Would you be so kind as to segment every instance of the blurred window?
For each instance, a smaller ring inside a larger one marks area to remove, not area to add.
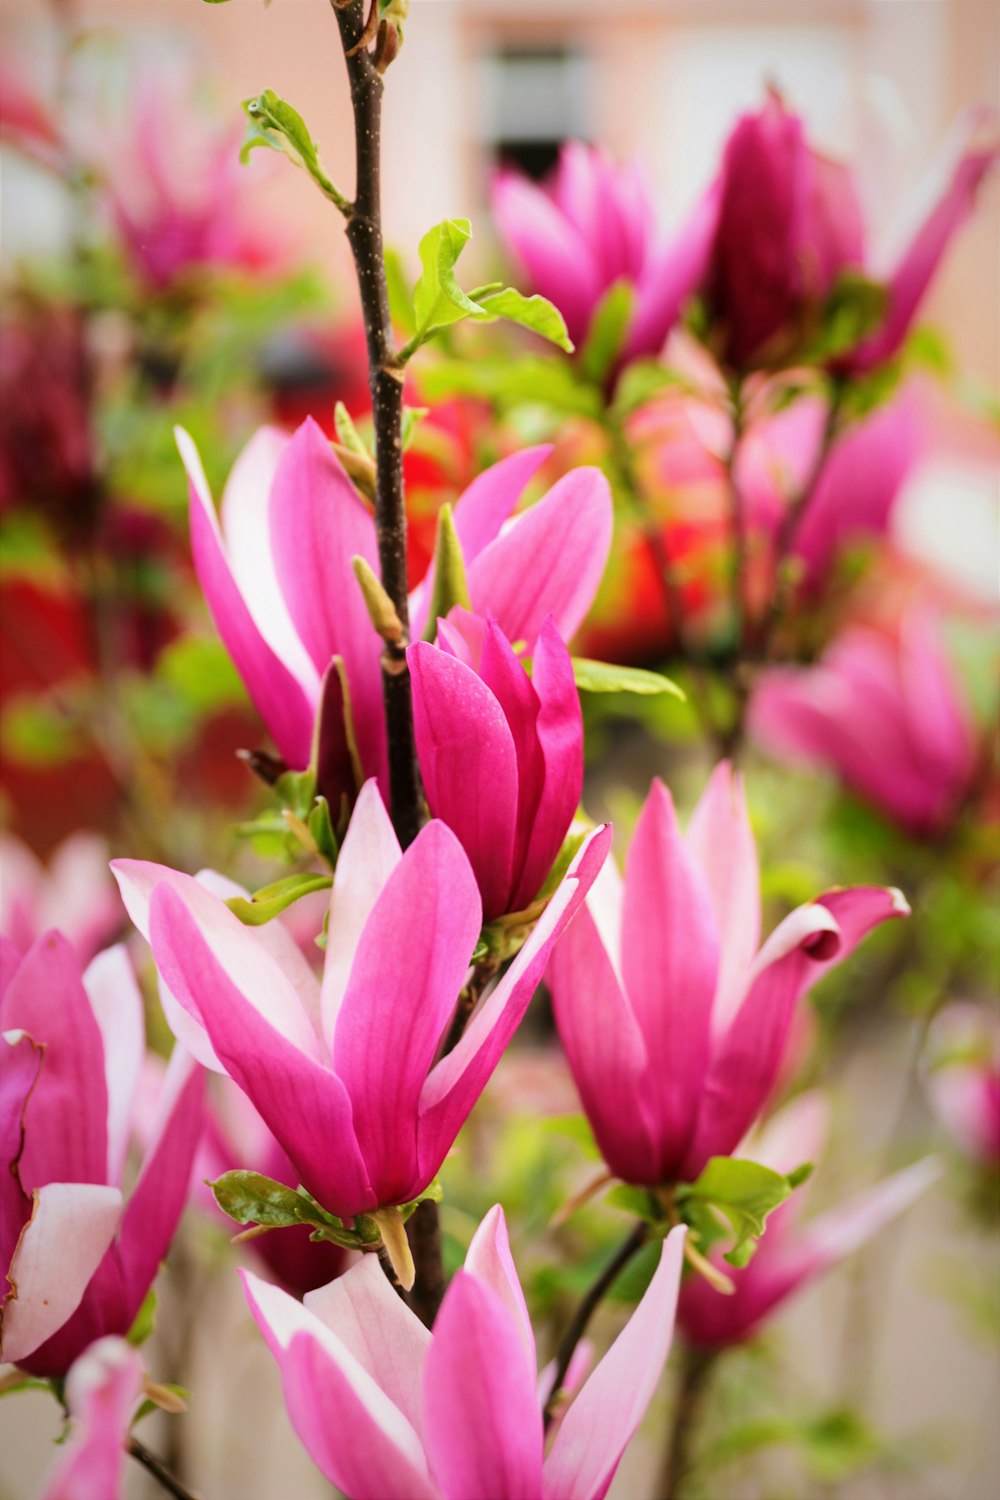
[[[568,138],[588,139],[592,133],[590,69],[587,57],[575,50],[550,46],[532,47],[506,46],[487,57],[485,74],[486,94],[484,115],[488,148],[496,159],[517,167],[535,179],[543,177],[555,163],[560,145]]]

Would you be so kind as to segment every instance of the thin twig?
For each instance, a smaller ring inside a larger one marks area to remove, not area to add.
[[[729,503],[731,552],[730,577],[730,595],[736,641],[742,643],[749,621],[746,572],[747,552],[747,520],[744,499],[736,474],[737,463],[745,428],[742,388],[737,382],[731,392],[732,433],[729,448],[724,461]]]
[[[544,1420],[547,1429],[554,1416],[558,1398],[577,1347],[586,1330],[591,1318],[602,1300],[621,1272],[648,1240],[649,1226],[640,1220],[583,1297],[559,1345],[556,1356],[556,1368],[550,1393],[546,1402]]]
[[[166,1466],[158,1457],[147,1448],[139,1439],[132,1435],[127,1440],[126,1451],[153,1476],[161,1488],[177,1500],[201,1500],[199,1493],[186,1487]]]

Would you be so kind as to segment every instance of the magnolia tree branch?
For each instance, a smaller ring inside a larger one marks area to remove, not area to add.
[[[383,691],[387,728],[392,820],[403,848],[413,841],[421,825],[423,804],[415,747],[411,692],[405,654],[409,632],[406,527],[402,461],[403,368],[395,349],[388,303],[381,219],[381,111],[386,50],[377,44],[374,54],[366,50],[370,32],[362,0],[331,0],[340,32],[351,93],[355,127],[356,161],[355,200],[346,213],[346,233],[354,258],[364,322],[375,440],[375,517],[382,582],[402,627],[401,637],[385,639],[382,657]],[[406,1226],[416,1273],[410,1301],[425,1325],[431,1326],[443,1296],[444,1280],[438,1209],[434,1201],[423,1202]]]
[[[559,1396],[573,1357],[595,1311],[621,1272],[648,1240],[649,1226],[640,1220],[584,1295],[559,1345],[556,1356],[556,1366],[551,1389],[545,1405],[544,1420],[547,1429],[554,1417]]]
[[[127,1439],[126,1450],[156,1481],[162,1489],[176,1500],[202,1500],[198,1493],[188,1488],[168,1469],[164,1463],[137,1438],[133,1435]]]
[[[692,1466],[692,1450],[700,1425],[707,1385],[715,1364],[716,1354],[686,1348],[682,1351],[680,1378],[674,1406],[664,1463],[663,1477],[659,1492],[667,1500],[677,1500]]]
[[[422,800],[414,739],[411,694],[405,654],[409,626],[408,605],[406,526],[402,463],[403,371],[395,350],[387,294],[381,220],[381,108],[384,84],[376,59],[364,46],[366,17],[362,0],[345,4],[332,0],[343,46],[354,114],[356,153],[356,185],[354,203],[348,206],[346,232],[355,263],[365,331],[375,442],[375,516],[382,584],[391,600],[403,629],[403,639],[385,642],[382,655],[383,691],[387,725],[391,806],[394,828],[404,848],[414,839],[422,821]]]

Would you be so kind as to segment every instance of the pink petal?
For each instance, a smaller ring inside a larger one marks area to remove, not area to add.
[[[687,300],[704,279],[718,220],[719,196],[717,187],[713,186],[699,201],[680,233],[648,261],[637,284],[635,305],[622,357],[622,363],[647,355],[659,354],[668,334],[677,322]]]
[[[202,1071],[180,1046],[176,1046],[167,1068],[152,1140],[147,1149],[138,1180],[127,1201],[118,1238],[118,1255],[122,1274],[126,1324],[130,1325],[157,1273],[159,1264],[165,1257],[188,1196],[193,1160],[201,1137],[204,1084]]]
[[[489,1079],[503,1051],[520,1022],[541,979],[553,947],[583,901],[607,855],[610,845],[610,829],[606,824],[589,835],[518,955],[472,1016],[457,1046],[433,1068],[421,1092],[419,1136],[422,1173],[430,1179],[437,1171],[458,1132]]]
[[[648,1054],[635,1015],[600,936],[588,900],[551,952],[547,973],[556,1022],[585,1111],[603,1155],[613,1173],[628,1181],[646,1184],[661,1180],[661,1144],[648,1097]],[[628,1109],[621,1108],[623,1098],[631,1101]]]
[[[101,1034],[82,981],[80,959],[61,933],[52,931],[37,940],[18,967],[5,992],[1,1014],[3,1031],[22,1030],[46,1049],[42,1072],[30,1098],[24,1148],[18,1168],[26,1192],[54,1180],[60,1182],[105,1183],[108,1163],[108,1096]]]
[[[179,429],[175,435],[189,476],[191,541],[196,572],[218,632],[282,757],[294,768],[304,768],[309,762],[313,723],[313,703],[319,687],[304,686],[266,643],[232,573],[218,521],[196,449],[187,434]]]
[[[513,896],[513,909],[522,910],[533,900],[546,879],[579,806],[583,780],[583,728],[582,715],[569,654],[550,617],[546,619],[533,650],[532,685],[539,704],[534,730],[541,756],[540,785],[524,851],[519,885]],[[519,760],[520,783],[523,790],[524,774]]]
[[[13,1290],[6,1293],[0,1318],[0,1355],[5,1362],[19,1363],[47,1340],[73,1315],[112,1241],[121,1215],[122,1199],[118,1189],[99,1184],[50,1182],[35,1190],[33,1216],[23,1230],[7,1276]]]
[[[379,1204],[407,1202],[427,1184],[417,1167],[417,1123],[420,1094],[443,1034],[453,1014],[482,923],[482,910],[473,871],[457,839],[443,823],[433,820],[418,835],[388,879],[365,924],[336,1024],[333,1054],[335,1069],[350,1098],[354,1128]]]
[[[491,541],[499,535],[502,526],[515,511],[528,483],[553,450],[550,443],[523,449],[497,462],[475,477],[456,503],[453,520],[467,567]],[[427,621],[427,612],[433,592],[435,566],[433,558],[427,572],[410,597],[410,634],[412,641],[423,637]]]
[[[437,1493],[429,1478],[422,1447],[414,1427],[349,1348],[317,1315],[285,1293],[241,1269],[240,1274],[251,1311],[282,1371],[285,1402],[291,1422],[310,1456],[330,1481],[354,1500],[436,1500]]]
[[[490,1286],[461,1269],[453,1278],[437,1318],[424,1372],[425,1447],[434,1475],[446,1500],[529,1500],[542,1494],[542,1418],[536,1399],[534,1371],[527,1368],[521,1330],[508,1305]]]
[[[525,861],[536,818],[545,776],[545,769],[537,728],[540,704],[538,695],[518,658],[495,622],[491,618],[486,625],[478,673],[501,707],[514,743],[518,783],[515,839],[512,864],[513,883],[506,893],[506,910],[523,909],[537,893],[553,860],[539,874],[537,857],[533,869],[525,870]],[[530,894],[525,895],[528,879],[536,879]],[[500,912],[489,912],[488,916],[500,915]]]
[[[373,629],[361,591],[353,572],[352,557],[361,555],[377,572],[378,562],[374,523],[317,424],[308,417],[289,443],[279,463],[272,492],[270,514],[275,569],[296,628],[319,674],[325,672],[334,653],[343,657],[349,685],[358,750],[366,774],[384,777],[387,769],[380,663],[381,644]]]
[[[420,766],[430,810],[456,833],[475,870],[488,918],[505,912],[512,879],[518,782],[515,746],[501,705],[475,672],[454,657],[424,642],[409,647],[407,655],[412,680],[415,733]]]
[[[930,612],[913,609],[901,621],[899,655],[900,686],[916,757],[928,778],[939,780],[946,797],[957,798],[974,773],[976,754],[975,740],[967,714],[957,695],[955,673],[944,650],[939,629]]]
[[[305,1306],[325,1324],[420,1434],[423,1424],[421,1381],[431,1334],[391,1286],[376,1254],[363,1255],[358,1263],[324,1287],[305,1294]]]
[[[470,565],[466,574],[473,612],[495,618],[509,641],[535,641],[547,615],[552,614],[563,640],[570,640],[587,614],[604,571],[610,549],[612,530],[612,503],[607,478],[596,468],[578,468],[560,478],[543,499],[518,516]]]
[[[661,1147],[678,1167],[692,1130],[708,1064],[711,1015],[719,971],[719,932],[708,887],[680,834],[670,794],[657,779],[639,817],[626,862],[621,961],[624,986],[646,1045],[649,1061],[647,1084],[649,1106],[654,1110]]]
[[[900,346],[955,232],[960,228],[971,215],[981,183],[998,158],[996,118],[991,111],[972,108],[959,118],[933,171],[934,177],[922,186],[921,193],[927,211],[888,280],[889,306],[883,326],[856,351],[850,362],[854,369],[868,370],[890,358]]]
[[[97,1341],[72,1367],[66,1381],[66,1399],[73,1422],[70,1440],[43,1488],[39,1500],[108,1500],[121,1494],[124,1481],[125,1449],[131,1418],[143,1388],[144,1372],[141,1355],[124,1340],[110,1337]]]
[[[723,761],[715,769],[692,814],[686,833],[686,842],[708,884],[722,941],[718,983],[712,1010],[712,1029],[715,1034],[725,1029],[739,1003],[760,939],[760,881],[757,851],[747,809],[742,777]]]
[[[867,1191],[840,1205],[808,1223],[797,1236],[795,1255],[802,1268],[801,1274],[816,1275],[857,1250],[920,1197],[941,1175],[941,1164],[933,1158],[926,1158],[884,1179]]]
[[[512,1257],[503,1209],[499,1204],[491,1208],[476,1230],[466,1255],[464,1268],[467,1273],[488,1287],[505,1307],[513,1326],[518,1330],[530,1378],[534,1381],[537,1367],[535,1341],[524,1296]]]
[[[494,181],[492,191],[492,212],[500,234],[509,249],[525,267],[533,289],[555,303],[564,316],[571,339],[577,344],[584,338],[601,290],[599,275],[591,252],[575,226],[568,221],[544,191],[515,173],[503,172]]]
[[[544,1467],[545,1493],[555,1500],[604,1500],[625,1449],[638,1428],[661,1375],[671,1345],[682,1266],[685,1228],[672,1229],[663,1245],[658,1266],[644,1296],[619,1336],[585,1383],[564,1418]]]
[[[151,907],[151,939],[156,959],[173,991],[195,1001],[213,1046],[229,1074],[247,1094],[292,1161],[301,1181],[331,1213],[350,1216],[376,1206],[351,1122],[351,1103],[339,1079],[274,1025],[243,994],[217,958],[189,908],[169,885],[155,890]]]
[[[31,1200],[20,1184],[17,1167],[23,1149],[27,1104],[39,1077],[44,1058],[43,1049],[26,1034],[12,1031],[0,1037],[0,1138],[0,1266],[6,1268],[9,1264],[22,1228],[29,1215]]]
[[[145,1026],[143,1000],[125,946],[118,945],[93,958],[83,976],[84,986],[101,1034],[108,1099],[107,1131],[108,1135],[107,1181],[114,1184],[121,1181],[130,1134],[133,1104],[145,1054]]]
[[[402,857],[400,847],[376,782],[370,779],[362,787],[352,812],[346,835],[338,855],[330,901],[326,950],[322,986],[322,1034],[331,1053],[335,1025],[363,929],[370,913],[390,876]]]

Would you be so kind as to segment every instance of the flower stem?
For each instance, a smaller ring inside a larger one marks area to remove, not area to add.
[[[556,1403],[574,1354],[596,1309],[621,1272],[648,1240],[649,1228],[645,1221],[640,1220],[584,1295],[559,1345],[556,1356],[556,1368],[551,1390],[545,1405],[544,1420],[547,1429],[555,1413]]]
[[[126,1452],[144,1467],[166,1493],[174,1497],[174,1500],[201,1500],[198,1492],[188,1489],[166,1466],[162,1461],[137,1438],[133,1435],[126,1440]]]
[[[414,739],[411,692],[405,654],[408,631],[407,531],[402,468],[402,439],[403,373],[395,350],[388,304],[381,217],[381,109],[384,83],[373,56],[364,45],[365,17],[362,0],[353,0],[348,4],[334,4],[349,79],[355,127],[356,165],[355,197],[347,212],[346,232],[355,263],[365,331],[375,442],[375,518],[382,583],[404,628],[401,640],[385,642],[382,654],[383,694],[386,713],[392,819],[403,848],[413,841],[422,822],[422,800]]]

